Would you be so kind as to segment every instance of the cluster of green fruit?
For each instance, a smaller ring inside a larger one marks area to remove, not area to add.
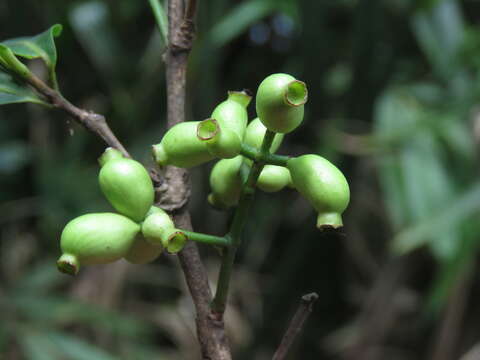
[[[258,117],[248,123],[247,107],[252,97],[245,92],[229,92],[227,99],[216,107],[209,118],[205,120],[179,123],[167,131],[160,143],[152,147],[155,161],[162,167],[169,165],[188,168],[219,158],[210,175],[211,194],[207,198],[212,206],[224,209],[238,205],[245,190],[244,186],[255,165],[260,172],[255,176],[253,185],[266,192],[276,192],[288,187],[294,188],[306,198],[318,212],[317,228],[342,226],[342,214],[349,202],[349,186],[343,174],[329,161],[318,155],[305,155],[294,157],[275,155],[285,134],[294,130],[303,122],[304,108],[308,96],[306,84],[286,74],[273,74],[262,80],[256,95],[256,110]],[[172,253],[180,251],[187,240],[187,234],[196,234],[176,229],[168,214],[154,205],[154,189],[148,173],[140,163],[123,157],[116,149],[108,148],[99,160],[102,167],[99,176],[100,186],[107,199],[119,213],[90,214],[78,217],[66,225],[61,238],[62,255],[57,263],[60,270],[70,274],[76,274],[81,264],[96,264],[112,262],[123,257],[133,263],[144,263],[154,260],[164,249]]]
[[[179,252],[183,247],[187,239],[186,235],[180,230],[176,229],[168,214],[160,208],[153,206],[154,198],[154,189],[150,176],[144,167],[139,162],[124,157],[119,151],[109,147],[99,159],[100,166],[99,181],[102,192],[110,203],[120,213],[99,213],[87,214],[76,218],[69,222],[64,229],[61,236],[61,248],[63,253],[57,262],[58,270],[73,275],[79,272],[80,265],[99,264],[109,263],[124,258],[133,264],[143,264],[154,260],[165,250],[171,253]]]
[[[199,122],[186,122],[178,124],[170,129],[159,144],[153,146],[154,157],[160,166],[170,165],[187,168],[207,162],[215,158],[222,159],[215,164],[210,175],[210,183],[212,191],[208,198],[210,204],[219,208],[229,208],[238,204],[245,177],[252,165],[254,155],[250,157],[244,155],[258,153],[267,130],[276,133],[268,152],[273,153],[279,148],[285,134],[294,130],[301,124],[308,95],[306,84],[286,74],[273,74],[264,79],[258,89],[256,96],[256,110],[258,117],[248,124],[247,107],[252,99],[246,92],[229,92],[227,100],[219,104],[212,113],[210,118]],[[321,228],[326,226],[337,227],[342,226],[341,214],[349,203],[349,190],[347,181],[341,172],[327,160],[317,155],[306,155],[297,157],[287,158],[282,165],[265,164],[255,185],[265,192],[277,192],[288,186],[296,189],[318,210],[317,226]]]

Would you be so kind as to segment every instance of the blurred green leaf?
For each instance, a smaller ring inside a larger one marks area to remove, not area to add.
[[[7,73],[0,70],[0,105],[4,105],[8,104],[29,102],[43,105],[47,106],[49,105],[39,98],[34,91],[29,88],[26,84],[22,83],[17,80],[11,75]]]
[[[379,156],[380,177],[390,215],[397,231],[428,221],[445,203],[452,203],[456,195],[455,182],[446,165],[443,156],[442,145],[427,124],[434,124],[431,118],[432,114],[413,98],[409,94],[405,89],[388,91],[379,101],[375,119],[377,136],[391,135],[394,131],[403,131],[403,127],[410,126],[416,131],[411,131],[410,136],[404,136],[394,147],[389,149],[389,153]],[[397,237],[392,246],[395,251],[402,254],[423,245],[428,244],[435,255],[440,259],[449,258],[455,251],[455,247],[458,242],[458,227],[452,226],[439,232],[432,228],[428,228],[423,237]]]
[[[63,297],[51,297],[44,296],[39,298],[34,292],[30,293],[19,293],[11,295],[11,300],[19,312],[32,321],[51,325],[58,324],[80,323],[104,330],[122,336],[131,337],[135,338],[145,336],[150,332],[150,328],[148,324],[127,315],[116,312],[96,306],[84,303],[77,302]]]
[[[480,182],[465,192],[454,201],[447,202],[444,207],[440,207],[441,211],[435,210],[430,217],[415,225],[402,231],[394,238],[392,246],[395,252],[399,254],[403,254],[425,244],[428,238],[435,234],[439,235],[453,228],[457,227],[463,222],[468,219],[474,214],[480,210]]]
[[[17,338],[19,342],[23,352],[25,359],[32,360],[62,360],[61,354],[57,351],[52,343],[44,333],[35,332],[30,330],[31,331],[25,331],[19,334],[18,334]]]
[[[458,70],[456,60],[462,45],[464,36],[464,22],[460,8],[456,0],[443,0],[438,2],[433,6],[419,10],[413,15],[411,24],[415,35],[422,49],[430,62],[439,75],[446,79]]]
[[[122,63],[123,55],[125,52],[120,51],[120,45],[114,33],[109,22],[109,11],[105,2],[99,1],[88,1],[74,5],[69,13],[69,17],[70,23],[77,37],[86,51],[89,57],[97,69],[103,74],[107,76],[113,77],[118,69],[119,63]]]
[[[28,145],[22,142],[18,141],[11,141],[0,144],[0,174],[11,174],[17,171],[27,164],[30,160],[30,151]],[[0,76],[1,79],[1,73]]]
[[[267,0],[250,0],[241,3],[234,8],[219,21],[212,29],[209,35],[209,39],[213,45],[219,47],[224,45],[241,34],[250,26],[272,12],[278,10],[275,1]]]
[[[64,333],[55,332],[51,332],[47,334],[48,338],[56,348],[68,357],[68,359],[75,360],[114,360],[117,359],[103,350],[95,346],[91,345],[84,341],[74,337],[68,335]]]
[[[15,285],[15,290],[27,293],[34,293],[38,294],[48,292],[55,286],[65,281],[65,277],[60,274],[54,265],[55,261],[52,257],[44,261],[43,261],[36,265],[32,265],[29,269],[28,272],[17,281]]]

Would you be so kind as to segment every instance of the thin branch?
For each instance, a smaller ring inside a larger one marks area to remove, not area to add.
[[[168,48],[166,54],[167,116],[169,128],[185,120],[186,74],[188,55],[192,45],[195,33],[195,29],[193,19],[197,3],[195,0],[190,0],[185,11],[183,0],[168,0]],[[225,332],[223,320],[215,317],[210,311],[210,304],[212,297],[207,274],[200,257],[196,243],[188,242],[187,246],[180,252],[178,256],[197,314],[196,320],[197,334],[201,349],[203,359],[216,360],[230,360],[231,356],[228,341]],[[188,172],[184,169],[172,167],[167,167],[166,178],[168,185],[166,196],[173,198],[178,194],[189,194]],[[184,205],[183,206],[174,213],[174,219],[177,227],[188,230],[192,230],[190,215]]]
[[[109,127],[104,116],[96,113],[79,108],[74,105],[67,100],[56,90],[50,87],[34,74],[30,73],[25,79],[38,93],[44,96],[49,103],[56,108],[63,110],[81,125],[91,132],[102,138],[106,144],[121,151],[125,157],[131,157],[130,155],[113,133]]]
[[[255,159],[252,167],[249,173],[247,180],[243,186],[239,202],[234,215],[230,230],[226,237],[231,239],[230,247],[225,250],[222,257],[222,261],[215,296],[212,305],[212,310],[216,313],[219,318],[222,318],[226,308],[226,304],[228,297],[229,285],[237,250],[241,243],[241,235],[252,203],[254,198],[255,190],[255,186],[259,176],[265,164],[262,160]],[[267,156],[276,133],[267,130],[262,143],[260,151],[261,157]]]
[[[304,324],[308,318],[313,309],[313,305],[318,298],[318,294],[314,293],[312,293],[302,296],[300,304],[285,333],[280,344],[273,357],[272,360],[281,360],[286,359],[288,352],[297,336],[299,335],[303,328]]]

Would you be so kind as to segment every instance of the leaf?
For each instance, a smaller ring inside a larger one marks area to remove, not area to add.
[[[416,12],[412,18],[411,25],[415,36],[426,56],[439,75],[447,80],[456,70],[455,61],[461,47],[463,41],[465,28],[460,7],[456,1],[452,0],[438,1],[434,6]]]
[[[390,150],[379,156],[380,179],[386,199],[386,203],[396,231],[401,231],[406,228],[429,222],[437,211],[455,200],[457,193],[455,186],[455,180],[445,162],[442,144],[432,131],[435,118],[434,114],[426,109],[419,103],[405,90],[398,89],[387,92],[380,100],[377,106],[376,119],[376,133],[379,137],[395,139],[395,145],[390,144]],[[399,236],[395,238],[392,247],[395,253],[403,254],[423,245],[428,245],[439,261],[454,255],[460,234],[459,234],[458,223],[440,231],[428,226],[421,236]],[[395,137],[394,133],[403,133],[405,128],[410,128],[409,136]]]
[[[74,6],[69,13],[69,20],[76,36],[88,54],[92,62],[101,74],[115,78],[115,74],[119,69],[119,64],[123,64],[122,60],[126,52],[121,49],[121,46],[115,34],[109,21],[109,9],[105,2],[95,0],[80,3]]]
[[[38,35],[30,37],[21,37],[7,40],[1,43],[9,48],[10,48],[15,55],[28,59],[32,59],[41,58],[45,63],[52,74],[54,72],[57,61],[57,53],[54,38],[60,36],[62,31],[62,27],[59,23],[44,32]]]
[[[47,106],[50,106],[38,97],[36,93],[25,84],[23,84],[18,81],[11,75],[5,72],[0,72],[0,105],[10,104],[15,103],[23,103],[28,102],[35,103]]]
[[[54,348],[51,342],[44,334],[34,331],[28,331],[26,330],[19,334],[18,334],[17,338],[20,344],[25,359],[34,360],[60,360],[61,358],[59,353]]]
[[[104,330],[124,337],[130,337],[134,338],[147,336],[150,331],[148,324],[129,316],[93,305],[70,300],[66,298],[58,297],[38,297],[35,292],[18,292],[11,295],[9,300],[11,301],[19,313],[33,322],[56,325],[75,323],[80,323]]]
[[[427,219],[419,223],[400,232],[393,240],[393,248],[396,253],[403,254],[408,252],[426,243],[428,238],[432,233],[441,234],[446,231],[459,225],[480,210],[480,183],[477,183],[468,190],[463,193],[455,202],[449,202],[447,207],[441,208],[443,210],[434,213]]]
[[[69,359],[76,360],[114,360],[117,359],[103,350],[80,339],[63,333],[57,332],[48,332],[48,338],[57,349],[65,354]]]
[[[273,1],[257,0],[251,0],[249,1],[243,2],[232,10],[219,22],[214,26],[209,35],[210,40],[213,45],[218,47],[222,46],[241,34],[243,32],[251,25],[260,20],[267,15],[277,9],[276,3]]]

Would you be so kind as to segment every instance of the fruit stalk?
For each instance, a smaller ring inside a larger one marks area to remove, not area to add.
[[[265,164],[262,159],[266,157],[270,154],[270,149],[276,134],[268,130],[265,134],[260,150],[260,160],[255,158],[249,173],[247,180],[243,186],[239,202],[235,212],[233,220],[228,233],[225,237],[230,240],[230,246],[224,252],[222,256],[222,260],[216,292],[211,306],[213,311],[222,314],[224,313],[228,296],[229,285],[234,262],[237,250],[241,242],[242,231],[246,222],[248,213],[254,198],[255,186],[258,178]]]

